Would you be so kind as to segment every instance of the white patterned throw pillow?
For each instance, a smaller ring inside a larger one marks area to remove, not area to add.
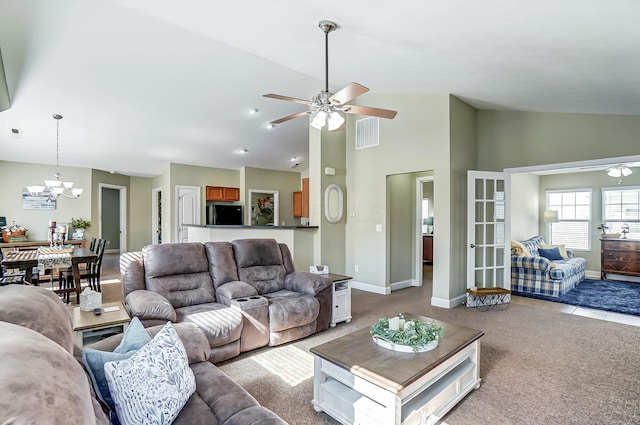
[[[116,412],[122,425],[163,425],[172,423],[195,390],[195,379],[192,371],[189,367],[186,351],[172,324],[168,322],[154,338],[130,358],[106,363],[104,367],[106,377],[115,405]]]

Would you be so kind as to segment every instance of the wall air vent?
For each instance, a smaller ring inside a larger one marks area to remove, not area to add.
[[[357,149],[363,149],[379,145],[379,117],[368,117],[356,121],[356,138],[355,147]]]

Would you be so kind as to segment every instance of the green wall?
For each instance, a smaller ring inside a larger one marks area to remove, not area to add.
[[[495,111],[477,111],[478,123],[478,169],[490,171],[501,171],[506,168],[510,168],[606,158],[612,158],[640,154],[638,135],[640,135],[640,116],[632,116],[552,113]]]
[[[243,182],[244,198],[250,201],[245,203],[245,209],[249,209],[253,201],[255,206],[255,199],[250,200],[249,195],[249,190],[271,190],[279,192],[279,222],[275,225],[282,225],[282,221],[287,225],[292,225],[299,224],[299,219],[294,219],[293,214],[293,191],[301,191],[301,180],[299,172],[291,172],[256,168],[248,167],[244,167],[241,172],[244,176]],[[247,212],[245,210],[245,218]]]
[[[347,273],[353,276],[355,281],[367,284],[371,289],[381,292],[388,292],[389,281],[387,243],[389,239],[389,230],[387,226],[387,176],[429,170],[434,171],[434,201],[439,207],[435,213],[434,221],[438,222],[438,233],[443,236],[435,239],[435,251],[442,254],[434,266],[433,298],[450,300],[449,280],[453,263],[459,268],[459,260],[451,258],[450,240],[460,240],[462,229],[452,228],[448,216],[451,212],[447,206],[451,205],[452,176],[456,179],[461,178],[460,170],[451,174],[450,111],[450,96],[443,94],[420,94],[394,95],[369,93],[358,98],[358,102],[367,105],[397,110],[398,114],[394,120],[380,119],[380,146],[359,150],[355,150],[355,117],[348,116],[346,151],[347,187],[349,198],[347,209],[349,216],[346,227],[346,263]],[[463,150],[455,147],[455,154],[466,155],[474,149]],[[454,218],[465,213],[465,207],[453,214]],[[383,225],[383,232],[376,232],[376,224]],[[460,121],[467,120],[467,110],[461,107],[466,114]],[[467,133],[474,134],[476,129],[471,129]],[[355,265],[359,265],[359,271],[355,272]],[[461,161],[454,161],[457,168]],[[453,186],[463,184],[454,182]]]
[[[69,180],[74,182],[76,187],[83,188],[84,192],[79,199],[59,198],[55,210],[39,210],[23,209],[22,200],[22,189],[28,185],[43,185],[45,179],[51,179],[56,169],[54,165],[46,165],[16,162],[0,161],[0,216],[6,217],[8,226],[14,221],[28,230],[27,235],[30,240],[47,240],[49,219],[56,220],[59,224],[70,223],[72,218],[82,218],[94,222],[91,208],[93,191],[91,181],[91,173],[89,169],[74,167],[59,167],[63,180]],[[85,237],[95,236],[96,228],[92,227],[85,232]]]

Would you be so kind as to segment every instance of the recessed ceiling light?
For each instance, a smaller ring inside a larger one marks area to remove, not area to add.
[[[249,152],[249,150],[245,148],[241,148],[243,149],[238,149],[237,152],[241,154],[244,154]]]
[[[292,162],[297,160],[299,158],[295,157],[291,157],[290,160],[291,162],[292,160]]]
[[[259,109],[255,108],[252,109],[248,112],[253,115],[259,112]]]
[[[270,123],[268,124],[267,124],[266,128],[268,129],[272,129],[276,126]]]

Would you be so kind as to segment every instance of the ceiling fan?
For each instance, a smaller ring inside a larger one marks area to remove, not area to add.
[[[311,123],[314,128],[322,129],[325,125],[331,131],[339,129],[345,121],[340,112],[393,119],[396,115],[397,111],[356,105],[346,105],[349,101],[369,91],[369,89],[357,83],[353,82],[335,93],[329,92],[328,73],[328,34],[337,28],[337,24],[323,19],[319,24],[320,29],[325,33],[325,89],[310,100],[296,98],[270,93],[262,96],[265,97],[299,103],[307,105],[309,109],[272,121],[273,126],[306,115],[316,114]]]

